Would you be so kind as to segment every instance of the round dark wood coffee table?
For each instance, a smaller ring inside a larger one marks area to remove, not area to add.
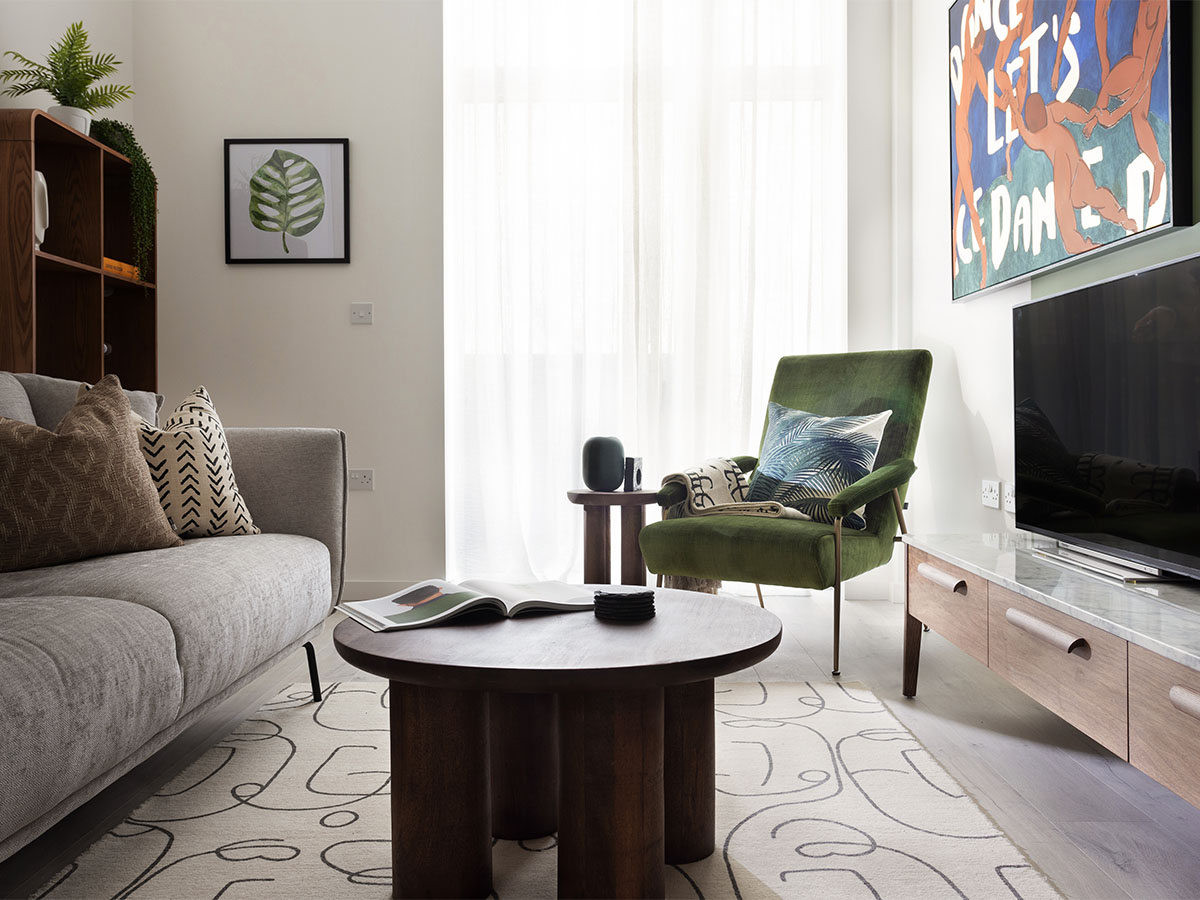
[[[779,644],[783,627],[774,615],[748,603],[691,592],[657,589],[655,619],[634,623],[608,623],[587,612],[524,616],[514,620],[477,615],[450,625],[376,634],[350,619],[336,627],[333,640],[340,655],[354,666],[391,681],[393,897],[485,897],[492,891],[491,842],[493,831],[515,838],[558,831],[558,893],[560,897],[663,897],[665,864],[692,861],[711,854],[715,840],[714,678],[752,665],[768,657]]]

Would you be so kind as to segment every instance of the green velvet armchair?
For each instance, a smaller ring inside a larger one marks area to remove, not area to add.
[[[717,515],[666,520],[648,525],[640,533],[640,545],[649,570],[659,575],[685,576],[834,591],[833,628],[833,675],[839,675],[841,582],[889,562],[898,528],[904,530],[902,507],[907,485],[917,467],[913,462],[933,359],[926,349],[783,357],[778,364],[769,399],[785,406],[824,416],[866,415],[891,410],[872,472],[831,499],[828,509],[836,521],[831,525],[802,520]],[[866,530],[842,529],[842,517],[865,504]],[[661,491],[658,501],[664,508],[685,498],[683,486],[673,484]],[[733,457],[747,474],[757,463],[757,457]]]

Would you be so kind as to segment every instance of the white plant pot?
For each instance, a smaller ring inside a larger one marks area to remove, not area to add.
[[[89,112],[79,108],[64,106],[52,106],[47,109],[47,113],[53,118],[75,129],[85,135],[89,135],[92,116]]]

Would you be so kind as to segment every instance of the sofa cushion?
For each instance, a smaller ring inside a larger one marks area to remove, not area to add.
[[[233,536],[260,533],[238,488],[224,430],[211,398],[202,384],[170,415],[160,428],[144,420],[138,422],[139,441],[163,508],[176,532],[183,537]]]
[[[322,542],[296,535],[261,534],[248,536],[205,538],[186,541],[180,547],[92,559],[68,565],[0,574],[0,598],[37,594],[109,597],[142,605],[162,615],[172,627],[183,683],[182,713],[191,710],[321,622],[330,608],[330,553]]]
[[[129,403],[114,376],[109,375],[77,401],[54,431],[8,419],[0,420],[0,571],[50,565],[99,555],[174,546],[179,544],[162,509],[133,428]]]
[[[144,742],[176,720],[180,708],[182,688],[172,630],[160,614],[135,604],[93,596],[39,597],[0,600],[0,830],[0,835],[10,835],[138,749]]]
[[[13,373],[16,380],[24,387],[37,424],[44,428],[54,430],[66,413],[74,404],[81,382],[28,373]],[[164,397],[155,393],[142,391],[125,391],[133,412],[147,421],[155,422]]]
[[[834,520],[828,509],[829,500],[871,472],[891,410],[875,414],[828,417],[786,407],[771,400],[768,406],[768,424],[747,500],[754,502],[773,500],[800,511],[815,521],[833,525]],[[848,528],[865,530],[865,506],[846,514],[843,521]]]
[[[26,391],[13,374],[5,372],[0,372],[0,416],[28,424],[37,424]]]

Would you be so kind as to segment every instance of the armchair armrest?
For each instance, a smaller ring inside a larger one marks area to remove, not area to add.
[[[346,519],[347,469],[344,432],[334,429],[302,428],[226,428],[226,434],[237,483],[256,526],[266,533],[296,534],[320,540],[329,548],[332,605],[340,600],[344,576]]]
[[[852,511],[906,484],[917,470],[913,460],[906,458],[898,458],[873,471],[831,498],[828,504],[829,514],[835,518],[843,517]]]
[[[758,460],[755,456],[736,456],[732,458],[744,474],[748,475],[756,468]]]
[[[686,496],[686,491],[683,485],[676,483],[672,483],[662,487],[658,492],[656,503],[664,508],[683,501]],[[752,456],[735,456],[731,458],[745,474],[751,472],[757,464],[757,458]]]

